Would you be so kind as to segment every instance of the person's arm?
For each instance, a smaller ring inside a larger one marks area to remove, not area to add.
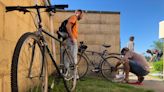
[[[73,38],[72,29],[73,24],[70,22],[68,22],[66,26],[69,37],[72,39],[73,42]]]
[[[72,29],[75,24],[77,20],[77,17],[75,16],[71,16],[68,20],[66,27],[67,29],[68,34],[74,44],[74,38],[72,33],[73,29]]]
[[[125,59],[124,57],[125,63],[122,65],[124,65],[125,77],[125,79],[124,79],[127,83],[129,80],[129,76],[130,68],[129,63],[129,59],[125,57]]]
[[[128,82],[129,81],[129,77],[130,67],[129,62],[130,60],[128,59],[132,58],[132,54],[133,53],[127,52],[123,58],[124,61],[123,66],[124,64],[125,77],[125,81]]]

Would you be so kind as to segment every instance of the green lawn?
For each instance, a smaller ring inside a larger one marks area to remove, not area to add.
[[[154,62],[149,63],[152,68],[150,70],[150,74],[148,74],[152,77],[162,79],[162,76],[152,76],[152,74],[157,74],[162,72],[163,68],[163,60],[161,59],[160,61]]]
[[[106,80],[102,78],[92,77],[88,77],[83,80],[78,81],[78,84],[75,92],[155,92],[152,90],[150,90],[139,88],[134,87],[126,84],[116,83],[111,82],[107,81]],[[65,92],[63,88],[63,85],[62,88],[60,84],[60,86],[54,85],[56,86],[52,92]]]

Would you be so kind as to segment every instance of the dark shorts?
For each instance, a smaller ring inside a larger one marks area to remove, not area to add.
[[[140,65],[134,61],[130,61],[129,63],[130,67],[130,72],[131,72],[138,76],[145,76],[150,72],[147,71]]]

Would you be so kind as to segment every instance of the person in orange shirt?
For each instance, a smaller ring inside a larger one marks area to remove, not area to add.
[[[82,19],[84,12],[81,10],[77,10],[76,9],[75,14],[68,18],[68,23],[67,21],[66,27],[68,34],[69,38],[68,36],[68,40],[67,38],[66,41],[68,49],[70,49],[72,55],[74,59],[75,64],[77,64],[77,59],[78,47],[77,43],[78,35],[78,21]]]

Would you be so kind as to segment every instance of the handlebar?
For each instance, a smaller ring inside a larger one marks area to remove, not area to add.
[[[46,9],[47,12],[51,11],[55,11],[57,9],[63,9],[68,8],[68,5],[58,5],[44,6],[40,6],[36,5],[34,6],[7,6],[6,8],[6,12],[15,11],[13,10],[18,10],[18,11],[26,13],[27,12],[31,12],[27,9],[39,9],[43,8]]]

